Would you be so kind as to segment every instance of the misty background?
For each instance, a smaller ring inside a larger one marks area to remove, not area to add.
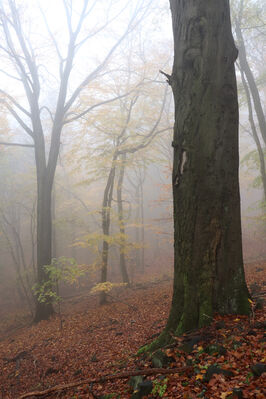
[[[146,280],[171,278],[173,269],[173,235],[171,179],[172,157],[172,129],[174,121],[174,107],[171,90],[167,82],[167,74],[171,74],[173,50],[170,13],[168,1],[118,1],[104,0],[92,2],[81,33],[80,42],[68,86],[69,97],[88,74],[93,71],[93,79],[83,87],[67,114],[60,140],[60,148],[52,194],[52,257],[72,266],[70,276],[59,281],[60,297],[64,298],[83,292],[89,293],[100,281],[103,239],[109,243],[108,273],[107,281],[113,284],[125,282],[121,270],[121,252],[131,285]],[[18,317],[26,317],[34,312],[34,287],[36,280],[36,223],[37,191],[35,157],[32,141],[10,110],[14,100],[24,108],[27,103],[20,82],[14,78],[16,73],[8,58],[1,37],[0,47],[0,231],[0,317],[7,318],[10,311],[18,311]],[[61,1],[26,1],[18,4],[25,35],[31,45],[38,60],[41,88],[40,101],[47,155],[50,149],[51,139],[50,133],[57,101],[60,76],[60,54],[65,57],[68,33]],[[265,196],[258,145],[252,131],[250,110],[238,60],[236,66],[239,94],[240,116],[240,175],[244,263],[266,258],[266,245]],[[241,29],[248,63],[254,78],[265,111],[265,26],[263,22],[263,1],[247,0],[244,5]],[[254,107],[252,102],[253,120],[265,160],[265,147]],[[107,238],[103,230],[103,213],[110,210],[110,230]],[[72,3],[74,24],[82,8],[82,0]],[[232,24],[239,12],[239,1],[232,2]],[[103,203],[108,184],[112,186],[108,204]],[[18,115],[28,124],[27,116],[18,110]],[[103,66],[97,71],[97,65]]]

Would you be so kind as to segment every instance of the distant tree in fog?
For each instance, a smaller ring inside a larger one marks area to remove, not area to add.
[[[94,245],[96,236],[102,239],[102,253],[98,263],[101,268],[101,276],[100,280],[103,285],[108,279],[108,262],[110,242],[114,245],[114,236],[111,232],[111,222],[115,217],[120,231],[116,236],[116,245],[119,249],[119,262],[122,279],[124,283],[130,283],[126,263],[126,253],[130,247],[127,242],[125,229],[124,202],[125,171],[131,170],[133,159],[136,154],[148,148],[155,138],[171,129],[165,105],[169,102],[169,93],[168,86],[155,67],[154,59],[162,64],[163,56],[158,61],[158,54],[155,54],[152,60],[147,61],[144,55],[133,51],[132,46],[128,45],[125,51],[124,64],[125,73],[122,80],[119,71],[112,74],[112,79],[109,83],[109,88],[114,96],[124,92],[128,92],[128,96],[109,106],[104,107],[82,119],[79,123],[83,127],[76,129],[74,143],[68,142],[68,162],[75,158],[73,169],[83,170],[87,168],[83,185],[87,185],[89,181],[105,179],[101,212],[101,228],[83,237],[79,245]],[[97,96],[97,91],[105,90],[105,87],[100,80],[95,88],[94,95]],[[90,100],[89,91],[83,91],[83,101]],[[106,301],[106,296],[102,292],[101,302]],[[113,206],[114,200],[117,205],[117,214]],[[148,150],[142,156],[148,156]]]
[[[102,21],[97,28],[92,20],[92,27],[91,31],[83,30],[97,2],[91,6],[89,0],[84,0],[78,17],[72,3],[63,1],[63,11],[68,31],[58,40],[57,36],[53,33],[54,27],[49,26],[49,22],[43,12],[44,25],[53,47],[59,73],[56,79],[58,86],[56,93],[55,110],[46,105],[41,105],[46,91],[45,82],[48,76],[42,73],[49,67],[49,51],[46,59],[40,60],[41,48],[35,48],[36,44],[30,37],[30,28],[24,21],[22,3],[18,6],[16,0],[3,0],[0,6],[0,29],[1,33],[0,50],[2,61],[7,62],[0,72],[8,79],[13,82],[8,92],[0,90],[1,99],[7,110],[32,140],[35,154],[37,181],[37,282],[41,284],[46,281],[47,277],[44,266],[51,264],[52,248],[52,232],[51,199],[52,190],[61,141],[61,134],[64,126],[84,116],[91,108],[84,109],[79,113],[72,113],[72,107],[77,101],[82,90],[92,82],[105,68],[109,59],[128,33],[138,25],[149,9],[148,5],[151,1],[141,0],[137,2],[126,28],[119,38],[113,44],[96,67],[73,89],[72,73],[78,52],[89,40],[102,31],[115,19],[115,14],[110,19],[102,17]],[[35,322],[48,318],[53,312],[53,306],[49,303],[36,302]],[[17,86],[21,89],[24,95],[23,101],[19,101],[10,91]],[[113,100],[104,98],[98,104],[94,104],[93,108]],[[49,124],[42,114],[46,113],[50,119]],[[61,49],[66,39],[66,50]],[[47,129],[51,135],[48,139]],[[112,7],[112,1],[108,5]]]
[[[266,121],[263,109],[262,97],[259,90],[259,83],[265,84],[260,76],[256,76],[253,70],[256,65],[256,57],[248,57],[248,51],[246,41],[251,42],[248,45],[258,47],[257,42],[261,43],[262,48],[265,47],[265,28],[266,26],[260,16],[263,6],[258,2],[250,4],[251,8],[242,0],[234,2],[234,16],[233,20],[239,55],[237,64],[241,75],[241,80],[244,90],[246,98],[251,135],[255,143],[257,150],[259,167],[264,196],[264,201],[266,201],[266,164],[265,160],[266,148]],[[247,28],[249,35],[247,41],[245,33]],[[265,52],[262,51],[261,57],[264,61]],[[255,154],[248,154],[246,158],[249,159]],[[256,50],[259,54],[260,49]]]

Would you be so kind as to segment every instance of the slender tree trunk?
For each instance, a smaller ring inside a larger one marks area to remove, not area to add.
[[[23,248],[21,243],[20,236],[15,227],[7,218],[3,213],[2,217],[5,224],[1,224],[2,230],[8,245],[11,257],[12,257],[14,265],[16,270],[18,289],[19,294],[23,299],[25,298],[32,316],[33,314],[32,306],[33,304],[30,297],[32,292],[27,273],[24,255]],[[13,240],[9,240],[8,226],[12,234]],[[20,267],[23,266],[26,280],[26,285],[23,276],[23,272]],[[15,222],[18,224],[18,221]]]
[[[140,245],[141,241],[140,240],[140,190],[139,186],[136,186],[135,189],[135,195],[137,208],[136,209],[136,224],[137,224],[135,228],[135,240],[138,245]],[[138,248],[136,248],[135,253],[136,265],[136,269],[139,270],[141,269],[141,262],[140,249]]]
[[[35,282],[37,277],[36,272],[36,264],[35,260],[36,254],[35,255],[36,250],[35,246],[36,234],[36,203],[34,202],[31,214],[30,230],[31,244],[31,262],[34,279]]]
[[[13,227],[12,227],[14,239],[16,247],[17,256],[19,265],[21,264],[23,268],[23,272],[25,283],[24,282],[21,275],[21,280],[24,284],[27,292],[27,300],[30,304],[31,308],[31,312],[33,315],[32,308],[32,304],[36,302],[35,301],[34,295],[32,289],[32,283],[30,280],[29,276],[29,272],[25,258],[23,246],[21,241],[20,232],[15,229],[17,228]],[[31,296],[31,300],[29,299]]]
[[[103,236],[102,255],[101,278],[101,283],[105,283],[107,280],[107,270],[109,250],[109,244],[108,239],[110,232],[110,219],[112,200],[114,184],[116,167],[116,163],[117,155],[114,155],[110,171],[104,193],[104,196],[102,206],[102,226]],[[106,294],[103,290],[100,295],[100,305],[105,304],[107,301]]]
[[[254,76],[248,63],[246,53],[244,41],[241,29],[240,22],[236,20],[236,35],[238,43],[239,53],[239,61],[241,69],[244,73],[247,79],[248,85],[250,89],[251,95],[253,99],[254,106],[256,113],[261,133],[263,140],[266,145],[266,122],[259,93]]]
[[[252,136],[255,142],[257,149],[259,157],[260,168],[260,172],[263,186],[264,195],[264,199],[266,202],[266,176],[265,159],[264,152],[259,138],[254,120],[253,113],[252,105],[249,88],[244,75],[244,71],[242,70],[240,65],[240,70],[242,83],[246,94],[249,114],[249,120],[251,128]]]
[[[56,216],[56,189],[54,184],[53,187],[52,191],[51,208],[52,226],[52,258],[56,258],[57,256],[57,251],[56,232],[55,224]]]
[[[140,263],[140,267],[142,272],[144,272],[145,262],[145,249],[144,245],[145,237],[144,218],[144,199],[143,186],[143,182],[140,177],[140,217],[141,229],[140,233],[142,248],[141,246]]]
[[[120,248],[120,269],[123,282],[128,284],[130,283],[128,274],[127,270],[125,254],[126,241],[125,236],[125,229],[124,216],[123,207],[122,190],[124,177],[125,167],[126,154],[123,154],[121,158],[121,165],[118,178],[117,189],[117,198],[118,214],[119,228],[121,236],[120,241],[121,239]]]
[[[222,314],[249,313],[248,291],[245,281],[242,254],[239,185],[238,178],[238,106],[234,62],[238,54],[232,38],[229,5],[229,0],[170,0],[172,14],[175,54],[172,75],[170,79],[175,100],[174,155],[173,178],[174,216],[174,245],[175,251],[173,300],[166,328],[156,343],[157,345],[169,340],[172,334],[181,334],[187,331],[199,328],[209,323],[215,312]]]

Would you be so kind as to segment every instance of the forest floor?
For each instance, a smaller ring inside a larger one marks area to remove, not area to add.
[[[163,351],[155,353],[151,360],[135,354],[141,346],[150,342],[159,334],[166,322],[171,302],[172,284],[169,280],[142,283],[131,288],[122,288],[116,292],[108,304],[100,307],[97,303],[97,298],[85,295],[68,300],[63,307],[63,320],[57,316],[48,321],[43,321],[36,325],[29,325],[4,332],[4,325],[0,326],[0,399],[38,398],[99,399],[122,398],[192,398],[253,398],[262,399],[266,397],[265,384],[266,370],[265,345],[266,340],[264,312],[263,307],[256,309],[250,317],[236,316],[221,317],[217,316],[209,326],[199,331],[175,339],[175,343]],[[265,303],[266,262],[258,262],[246,265],[246,274],[249,287],[253,294],[254,305],[259,300]],[[130,375],[140,375],[143,377],[130,377]],[[47,390],[46,395],[38,393]]]

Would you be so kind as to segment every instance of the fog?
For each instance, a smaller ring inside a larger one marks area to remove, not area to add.
[[[83,2],[75,1],[75,8],[62,5],[54,10],[54,2],[39,1],[42,12],[36,2],[26,1],[20,2],[18,8],[25,42],[20,42],[15,30],[4,24],[11,12],[6,1],[1,2],[1,27],[0,62],[1,84],[0,101],[0,317],[5,320],[15,313],[20,321],[34,317],[38,277],[38,262],[37,245],[41,235],[37,236],[38,206],[46,206],[38,196],[44,190],[39,181],[47,179],[37,158],[44,155],[51,192],[52,247],[51,254],[54,271],[60,271],[56,278],[56,305],[69,297],[81,293],[98,296],[119,289],[121,283],[137,284],[144,281],[171,279],[173,272],[173,220],[171,179],[172,157],[172,130],[174,122],[174,107],[171,90],[167,82],[167,74],[171,74],[173,48],[168,1],[126,1],[94,1],[80,20]],[[240,112],[240,176],[244,262],[248,263],[266,257],[265,197],[257,146],[252,131],[248,106],[241,74],[237,69]],[[254,15],[245,18],[243,31],[248,61],[256,81],[262,105],[265,98],[265,75],[263,50],[263,32],[258,28]],[[44,141],[41,145],[35,130],[34,100],[36,86],[40,86],[38,96],[38,115]],[[65,89],[62,83],[68,68],[71,70],[62,107],[64,111],[60,122],[60,99]],[[265,158],[265,146],[253,103],[254,122]],[[70,60],[68,51],[70,41],[76,40],[73,50],[76,55]],[[53,179],[49,181],[54,161],[56,166]],[[13,43],[8,51],[8,36]],[[103,289],[110,281],[110,291]],[[75,31],[80,21],[80,31]]]

